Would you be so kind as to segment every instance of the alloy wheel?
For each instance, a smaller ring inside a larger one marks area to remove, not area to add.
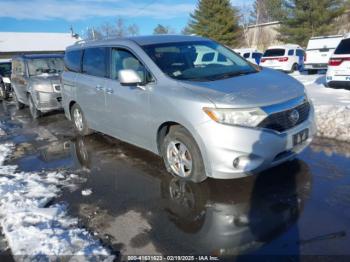
[[[177,175],[181,177],[187,177],[191,175],[193,163],[191,154],[185,144],[179,141],[175,140],[170,142],[167,147],[167,160],[170,167],[173,172]]]

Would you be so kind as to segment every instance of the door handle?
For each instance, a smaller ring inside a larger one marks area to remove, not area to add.
[[[103,89],[103,87],[99,85],[98,85],[94,88],[98,91],[102,91]]]
[[[109,88],[107,90],[106,88],[106,93],[109,94],[113,94],[114,93],[113,89]]]

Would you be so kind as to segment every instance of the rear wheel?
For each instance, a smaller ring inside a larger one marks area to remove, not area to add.
[[[41,113],[37,108],[35,104],[31,95],[29,95],[28,99],[30,112],[33,119],[36,119],[40,117],[41,115]]]
[[[80,135],[84,136],[88,135],[92,133],[92,131],[88,126],[82,110],[78,104],[74,104],[71,109],[71,117],[73,121],[75,128],[78,132]]]
[[[293,64],[292,69],[291,67],[290,73],[295,73],[293,72],[298,71],[298,64],[294,63],[296,64]]]
[[[162,154],[166,168],[172,174],[183,179],[199,183],[203,181],[207,178],[205,172],[205,170],[201,154],[198,146],[193,138],[189,132],[184,128],[180,126],[173,126],[168,133],[165,138],[162,145]]]
[[[19,101],[15,91],[13,91],[13,100],[17,109],[18,110],[19,110],[23,109],[25,105]]]

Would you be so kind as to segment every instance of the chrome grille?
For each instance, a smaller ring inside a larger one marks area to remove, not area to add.
[[[310,111],[310,104],[309,102],[305,102],[305,103],[285,111],[274,113],[270,115],[264,120],[259,124],[259,127],[271,129],[276,131],[281,132],[285,131],[293,127],[298,125],[303,122],[308,118]],[[299,114],[299,118],[297,122],[293,123],[290,119],[290,115],[293,110],[297,110]]]

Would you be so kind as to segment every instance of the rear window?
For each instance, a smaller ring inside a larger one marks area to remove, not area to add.
[[[101,48],[91,48],[85,49],[83,57],[83,73],[85,73],[89,75],[100,77],[107,77],[107,49],[103,47]]]
[[[70,51],[66,52],[64,59],[65,66],[68,71],[79,72],[80,72],[81,68],[81,55],[82,51],[80,50],[72,50],[74,51]]]
[[[350,54],[350,37],[349,39],[345,39],[341,41],[339,45],[336,49],[334,53],[335,54]]]
[[[265,57],[271,57],[284,56],[285,54],[285,49],[269,49],[265,51],[264,56]]]

